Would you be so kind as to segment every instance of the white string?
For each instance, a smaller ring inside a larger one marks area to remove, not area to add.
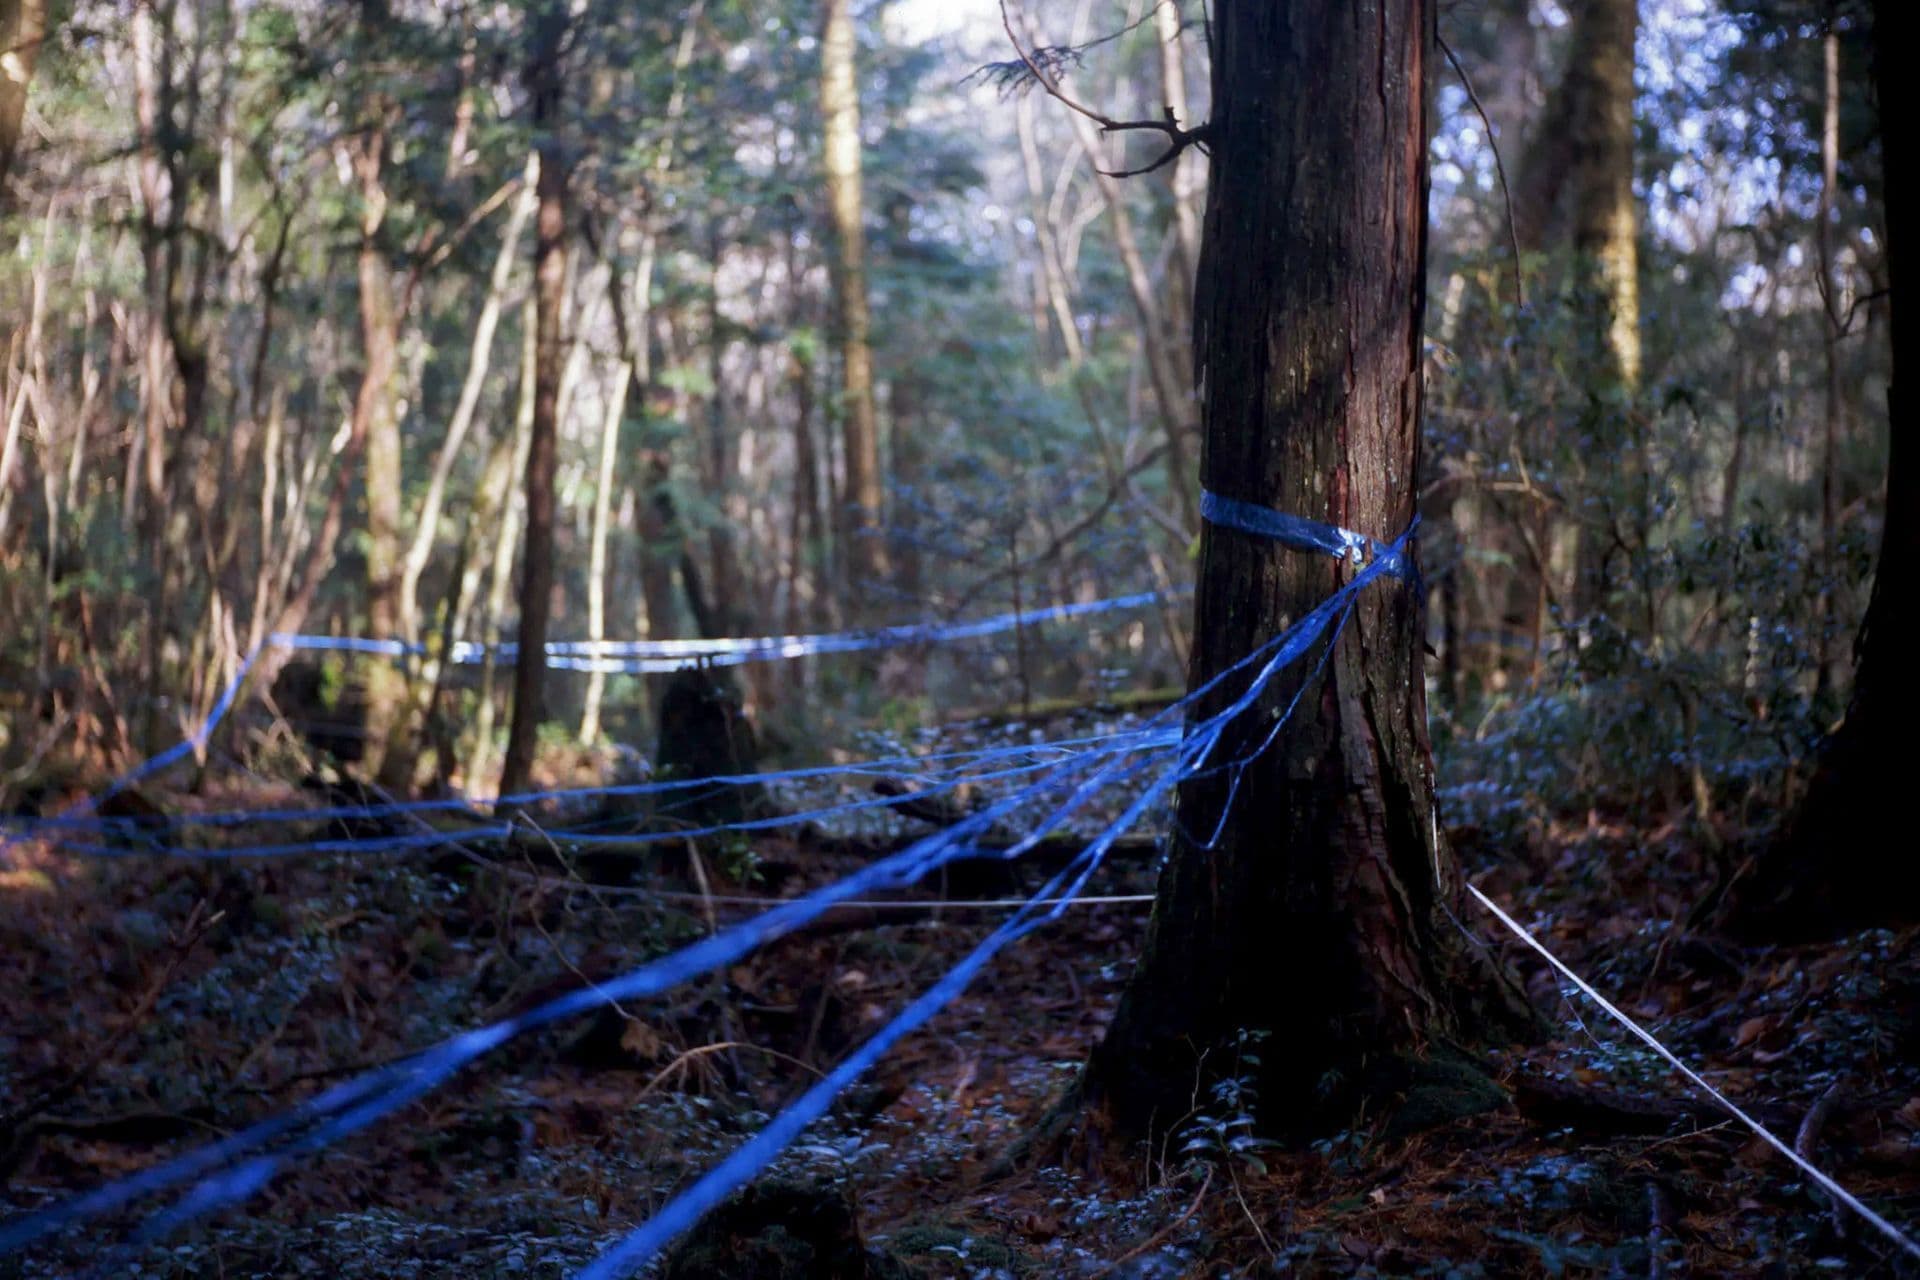
[[[1605,1011],[1763,1141],[1779,1152],[1833,1197],[1857,1213],[1907,1254],[1920,1260],[1920,1245],[1759,1123],[1707,1081],[1557,957],[1481,890],[1469,883],[1466,889],[1510,930]]]

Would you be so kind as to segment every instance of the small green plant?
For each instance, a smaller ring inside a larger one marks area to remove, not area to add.
[[[1260,1153],[1278,1144],[1255,1134],[1258,1093],[1256,1078],[1261,1062],[1257,1047],[1269,1036],[1267,1031],[1242,1029],[1233,1037],[1233,1066],[1210,1086],[1211,1107],[1192,1116],[1182,1132],[1181,1154],[1191,1162],[1230,1164],[1264,1176],[1268,1168]]]

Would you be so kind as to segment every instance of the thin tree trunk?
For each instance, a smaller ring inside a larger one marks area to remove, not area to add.
[[[890,576],[890,561],[883,528],[884,489],[881,472],[866,275],[859,99],[855,69],[856,45],[850,0],[824,0],[820,90],[823,119],[823,160],[828,210],[834,241],[830,260],[834,306],[833,336],[841,362],[839,409],[845,446],[846,489],[843,525],[853,589],[861,594]]]
[[[1199,268],[1201,233],[1199,214],[1195,206],[1197,155],[1189,148],[1167,166],[1169,194],[1180,267],[1177,316],[1189,317],[1193,285]],[[1162,99],[1167,113],[1183,127],[1192,127],[1189,111],[1181,28],[1182,19],[1177,0],[1156,0],[1154,15],[1160,63]]]
[[[630,361],[623,358],[615,368],[603,420],[592,514],[587,591],[589,639],[597,643],[605,639],[607,547],[618,444],[633,367]],[[600,710],[604,695],[605,675],[598,667],[589,674],[578,738],[583,745],[593,745],[601,735]]]
[[[561,386],[566,360],[562,313],[566,302],[568,176],[563,148],[557,136],[563,80],[559,59],[570,16],[562,0],[548,0],[535,19],[534,50],[528,76],[533,128],[540,139],[535,300],[536,304],[536,345],[534,406],[526,472],[526,529],[513,715],[500,783],[502,794],[525,790],[530,780],[544,709],[545,650],[553,587],[554,487]]]
[[[1341,1126],[1360,1105],[1374,1108],[1425,1080],[1427,1048],[1510,1028],[1519,1012],[1446,915],[1459,892],[1435,823],[1417,593],[1386,579],[1362,595],[1322,674],[1309,659],[1278,679],[1221,742],[1216,762],[1248,758],[1243,780],[1221,771],[1182,784],[1173,848],[1138,967],[1082,1081],[1083,1099],[1128,1135],[1142,1136],[1190,1111],[1197,1078],[1233,1071],[1237,1033],[1271,1031],[1277,1040],[1258,1068],[1266,1123],[1301,1130]],[[1416,510],[1426,229],[1426,76],[1434,10],[1428,0],[1381,0],[1360,17],[1348,0],[1223,0],[1216,7],[1212,178],[1196,304],[1195,361],[1205,387],[1203,475],[1216,493],[1391,539],[1407,528]],[[1199,688],[1333,593],[1352,570],[1343,562],[1209,524],[1203,531],[1190,688]],[[1205,700],[1199,713],[1219,712],[1241,689],[1231,681]],[[1278,714],[1304,692],[1275,743],[1256,753]],[[1287,210],[1283,235],[1275,233],[1273,210]]]
[[[1815,624],[1815,705],[1826,705],[1837,674],[1834,653],[1834,591],[1844,574],[1838,542],[1838,469],[1844,410],[1841,382],[1839,344],[1841,336],[1835,283],[1832,224],[1838,164],[1840,43],[1838,33],[1830,23],[1823,39],[1824,81],[1822,143],[1822,181],[1817,211],[1817,241],[1825,383],[1821,475],[1820,570],[1830,586],[1816,595]]]
[[[400,589],[400,612],[403,635],[410,644],[419,641],[418,590],[421,577],[436,545],[439,518],[449,477],[477,413],[489,370],[493,343],[523,231],[537,202],[535,191],[539,169],[537,153],[529,157],[521,193],[513,205],[475,326],[466,376],[422,500],[411,545],[406,554]]]
[[[497,652],[502,638],[501,623],[512,589],[519,526],[517,506],[524,503],[524,495],[514,488],[513,480],[524,474],[531,449],[536,394],[538,345],[536,323],[525,323],[515,427],[511,437],[496,444],[481,489],[483,500],[475,519],[482,536],[491,529],[495,538],[488,591],[479,624],[475,629],[484,647],[473,738],[462,774],[469,791],[475,788],[490,765],[496,715],[494,698],[498,663]],[[469,558],[468,572],[478,574],[479,558]]]
[[[1116,250],[1121,260],[1138,321],[1140,346],[1167,443],[1168,469],[1185,528],[1194,529],[1198,520],[1190,439],[1195,431],[1190,380],[1182,375],[1176,353],[1171,349],[1157,291],[1137,244],[1122,182],[1103,170],[1099,140],[1094,124],[1076,111],[1067,115],[1107,208]]]

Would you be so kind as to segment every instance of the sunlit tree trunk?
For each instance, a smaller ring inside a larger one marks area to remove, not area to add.
[[[388,203],[382,173],[388,142],[383,120],[370,126],[356,146],[353,158],[361,200],[357,267],[363,370],[353,409],[352,434],[366,441],[362,460],[366,507],[366,563],[369,636],[377,640],[392,640],[401,634],[402,571],[401,530],[402,446],[393,400],[398,363],[398,323],[389,264],[379,241]],[[367,668],[366,746],[361,765],[384,784],[404,782],[385,769],[389,745],[405,695],[405,679],[397,664],[377,661]],[[410,759],[410,752],[395,752],[395,759]]]
[[[0,208],[6,208],[5,186],[18,147],[29,90],[35,67],[47,30],[47,0],[0,0]]]
[[[1097,126],[1076,111],[1067,116],[1086,157],[1108,213],[1115,249],[1121,261],[1138,323],[1140,349],[1167,445],[1167,464],[1171,482],[1186,528],[1194,528],[1198,521],[1190,441],[1195,432],[1192,381],[1183,371],[1167,327],[1159,292],[1139,248],[1122,181],[1104,170]]]
[[[888,577],[890,566],[883,526],[884,495],[880,461],[866,273],[866,244],[863,221],[862,152],[855,35],[850,0],[824,0],[820,87],[823,122],[823,164],[833,243],[830,259],[833,297],[832,334],[841,365],[839,408],[845,451],[845,507],[841,524],[847,536],[847,559],[856,593]]]
[[[524,790],[529,783],[544,706],[545,651],[553,585],[554,490],[558,425],[566,349],[563,337],[563,313],[567,290],[567,223],[568,179],[565,154],[558,135],[563,81],[559,57],[569,21],[567,6],[559,0],[548,0],[534,20],[534,46],[528,77],[532,121],[540,152],[535,282],[536,332],[535,387],[531,434],[525,475],[526,525],[513,713],[500,784],[502,794]]]
[[[403,635],[410,643],[420,640],[418,585],[434,550],[447,483],[475,419],[491,365],[491,351],[525,227],[537,202],[535,191],[539,168],[537,155],[529,158],[522,191],[512,206],[473,331],[467,369],[459,397],[429,479],[403,569],[400,592],[400,613]]]
[[[1779,840],[1762,855],[1748,880],[1735,886],[1734,924],[1747,933],[1778,939],[1828,935],[1871,925],[1901,925],[1920,920],[1920,866],[1899,836],[1908,820],[1912,726],[1920,710],[1920,673],[1898,625],[1914,593],[1909,583],[1920,560],[1920,475],[1911,428],[1916,382],[1920,382],[1920,328],[1915,312],[1916,198],[1908,162],[1920,163],[1901,125],[1908,108],[1920,108],[1905,60],[1915,35],[1914,8],[1903,0],[1877,0],[1873,7],[1876,81],[1881,119],[1893,360],[1885,520],[1873,591],[1856,646],[1855,680],[1845,719],[1821,747],[1809,789]]]
[[[1311,682],[1286,727],[1235,787],[1224,772],[1182,784],[1174,841],[1138,968],[1083,1078],[1083,1100],[1133,1137],[1164,1129],[1193,1108],[1196,1076],[1231,1070],[1238,1031],[1272,1032],[1260,1069],[1265,1123],[1284,1130],[1338,1127],[1362,1104],[1375,1111],[1423,1079],[1425,1050],[1504,1029],[1519,1012],[1447,915],[1460,890],[1435,824],[1417,592],[1386,579],[1364,594],[1322,675],[1307,661],[1282,676],[1221,742],[1220,760],[1251,753],[1298,690]],[[1427,0],[1223,0],[1215,9],[1212,175],[1196,304],[1195,361],[1204,387],[1202,475],[1216,493],[1392,539],[1414,517],[1420,431],[1427,191],[1425,86],[1434,8]],[[1203,529],[1190,687],[1198,688],[1333,593],[1352,567],[1211,524]],[[1230,680],[1198,713],[1216,712],[1239,691]],[[1217,847],[1206,842],[1229,804]]]
[[[1189,148],[1166,167],[1172,216],[1176,237],[1179,267],[1176,294],[1180,304],[1173,313],[1183,320],[1189,315],[1192,287],[1198,271],[1201,237],[1199,212],[1196,207],[1197,173],[1201,158]],[[1163,107],[1185,128],[1196,123],[1190,119],[1182,34],[1182,16],[1176,0],[1162,0],[1153,8],[1158,45]]]
[[[630,360],[623,358],[617,363],[607,395],[602,425],[591,522],[587,592],[589,640],[599,642],[606,638],[606,586],[611,503],[620,433],[634,368]],[[588,676],[578,740],[584,745],[594,745],[601,733],[600,719],[606,676],[597,667]]]

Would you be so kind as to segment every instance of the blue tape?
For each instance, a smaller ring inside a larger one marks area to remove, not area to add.
[[[577,1280],[613,1280],[642,1265],[731,1194],[759,1174],[813,1122],[823,1116],[839,1094],[907,1034],[921,1026],[958,996],[998,951],[1060,915],[1083,888],[1117,838],[1180,781],[1199,772],[1233,721],[1254,704],[1272,678],[1303,654],[1331,628],[1329,652],[1350,615],[1356,595],[1376,577],[1392,571],[1406,536],[1299,622],[1248,656],[1267,659],[1248,687],[1222,710],[1189,731],[1168,767],[1070,864],[1046,883],[1022,908],[884,1027],[751,1138],[635,1230],[575,1275]],[[1278,724],[1247,755],[1220,767],[1242,770],[1272,743]],[[1183,705],[1201,697],[1249,660],[1242,660],[1181,700]],[[1051,910],[1036,916],[1036,904],[1054,898]],[[1298,704],[1298,693],[1280,718],[1283,724]]]
[[[931,778],[997,763],[1050,754],[1066,754],[1158,733],[1163,736],[1176,731],[1140,729],[1035,743],[900,756],[839,765],[810,766],[786,770],[520,792],[493,798],[471,797],[298,808],[185,812],[168,816],[169,827],[213,826],[222,828],[280,823],[381,819],[412,814],[470,812],[482,805],[530,806],[544,801],[592,798],[634,798],[705,788],[766,785],[785,781],[809,781],[838,776],[889,776],[911,769]],[[0,832],[59,838],[62,831],[78,830],[138,836],[143,833],[141,820],[77,812],[42,818],[0,818]]]
[[[1405,536],[1389,546],[1350,529],[1278,511],[1265,506],[1225,497],[1203,488],[1200,511],[1202,518],[1216,525],[1272,540],[1296,550],[1321,553],[1362,565],[1387,558],[1392,576],[1403,578],[1410,577],[1401,549]]]
[[[1066,797],[1002,857],[1015,858],[1026,852],[1107,786],[1169,757],[1173,763],[1078,858],[1035,897],[1056,896],[1065,882],[1069,901],[1096,868],[1113,839],[1177,783],[1205,765],[1230,724],[1252,706],[1273,676],[1301,654],[1347,611],[1360,588],[1400,565],[1405,535],[1319,607],[1146,722],[1147,729],[1183,721],[1189,709],[1227,679],[1258,665],[1248,688],[1170,747],[1156,744],[1139,758],[1117,753],[1103,765],[1092,752],[1058,763],[1041,779],[950,827],[837,882],[728,928],[605,983],[572,992],[526,1013],[452,1038],[400,1063],[366,1073],[241,1132],[71,1200],[0,1224],[0,1252],[12,1251],[62,1228],[191,1180],[198,1180],[177,1204],[149,1221],[143,1240],[259,1191],[287,1158],[328,1145],[422,1096],[464,1066],[524,1031],[615,1001],[650,997],[716,970],[860,893],[909,885],[965,851],[977,836],[1037,800],[1066,791]],[[1066,908],[1063,900],[1045,917],[1033,916],[1031,902],[799,1103],[801,1109],[688,1191],[701,1193],[661,1227],[645,1226],[588,1274],[612,1276],[639,1262],[768,1162],[855,1077],[903,1035],[950,1001],[1000,948]],[[262,1154],[252,1154],[291,1135],[294,1141]]]
[[[584,828],[560,826],[542,828],[551,837],[579,847],[610,846],[628,847],[705,838],[730,833],[778,829],[863,812],[887,809],[947,793],[966,785],[993,782],[1059,768],[1061,761],[1051,760],[983,772],[951,771],[907,794],[874,797],[722,824],[633,833],[595,834]],[[498,822],[460,830],[292,841],[227,847],[198,848],[152,843],[118,848],[63,839],[57,846],[65,852],[105,858],[168,857],[214,861],[293,857],[399,853],[424,848],[454,846],[464,840],[507,838],[516,830],[512,823]],[[1158,750],[1178,744],[1177,733],[1111,736],[1121,740],[1083,749],[1091,756],[1121,755]],[[375,807],[364,810],[335,810],[342,818],[361,819]],[[710,780],[693,780],[687,785],[704,786]]]
[[[624,641],[556,641],[545,644],[549,668],[611,674],[669,673],[691,662],[721,666],[977,638],[1018,628],[1145,606],[1165,598],[1166,592],[1146,592],[1092,601],[1005,613],[967,622],[910,624],[844,632],[727,638]],[[275,632],[271,641],[296,650],[335,651],[398,657],[424,653],[423,647],[388,641]],[[517,659],[518,645],[510,641],[492,645],[463,641],[451,645],[447,660],[457,665],[476,665],[491,655],[497,662]]]

